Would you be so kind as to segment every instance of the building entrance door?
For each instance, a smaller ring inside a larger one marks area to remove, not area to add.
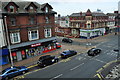
[[[20,51],[16,52],[17,54],[17,61],[23,60],[22,59],[21,52]]]

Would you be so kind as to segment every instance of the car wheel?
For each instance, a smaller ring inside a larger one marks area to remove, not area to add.
[[[9,80],[9,77],[6,77],[5,80]]]

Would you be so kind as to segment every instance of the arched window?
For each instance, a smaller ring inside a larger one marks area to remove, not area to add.
[[[14,12],[14,6],[11,5],[10,8],[10,12]]]

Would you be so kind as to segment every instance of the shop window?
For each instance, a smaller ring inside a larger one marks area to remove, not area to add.
[[[25,51],[23,49],[21,52],[22,55],[22,59],[25,59],[26,58]]]
[[[10,33],[11,43],[19,43],[20,41],[20,36],[19,32],[15,32],[17,33]]]
[[[51,37],[51,28],[48,28],[44,30],[45,36],[45,38]]]
[[[35,48],[26,49],[26,53],[27,57],[30,57],[39,55],[41,53],[37,47]]]
[[[13,52],[12,55],[13,61],[17,61],[17,57],[16,52]]]
[[[39,38],[38,31],[39,30],[33,30],[28,32],[30,33],[28,34],[29,36],[29,40],[34,40]]]

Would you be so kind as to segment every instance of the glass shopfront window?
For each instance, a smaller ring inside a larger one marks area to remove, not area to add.
[[[43,50],[43,47],[41,46],[37,46],[39,47],[30,48],[25,50],[27,57],[31,57],[36,56],[41,54]]]
[[[17,57],[16,52],[13,52],[12,55],[13,61],[17,61]]]

